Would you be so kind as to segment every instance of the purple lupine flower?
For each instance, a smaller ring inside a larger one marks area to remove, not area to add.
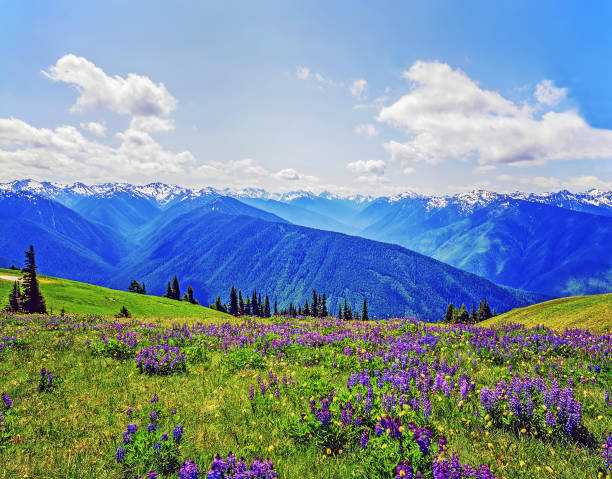
[[[364,429],[361,434],[360,439],[360,448],[363,450],[367,448],[369,440],[369,431],[366,429]]]
[[[129,407],[128,407],[126,411],[126,415],[129,416],[131,416],[132,415],[133,409]]]
[[[604,464],[607,470],[612,472],[612,433],[608,433],[606,437],[604,438],[605,442],[602,448],[602,457],[604,460]]]
[[[150,404],[157,403],[159,400],[158,394],[154,394],[152,398],[149,402]]]
[[[8,410],[12,409],[13,407],[13,401],[11,397],[6,393],[2,393],[1,397],[4,404],[5,409]]]
[[[198,466],[193,460],[189,460],[184,463],[181,467],[179,473],[179,479],[197,479],[204,474],[202,473],[200,474],[198,470]],[[213,478],[216,476],[210,476],[210,474],[206,477]],[[223,477],[222,475],[217,477]]]
[[[249,400],[253,401],[255,397],[254,386],[251,386],[249,390]]]
[[[124,445],[120,445],[116,452],[116,462],[119,463],[123,463],[125,460],[125,450],[123,446]]]
[[[148,433],[156,431],[157,429],[156,425],[154,423],[150,423],[147,428],[147,431]]]
[[[401,479],[403,478],[408,479],[412,479],[414,476],[414,472],[412,466],[410,462],[406,460],[407,461],[401,461],[396,468],[396,472],[395,479]]]
[[[150,418],[151,422],[155,422],[157,419],[157,414],[155,410],[151,410],[150,414]]]
[[[183,425],[178,425],[174,427],[173,436],[173,441],[176,445],[180,444],[183,433]]]

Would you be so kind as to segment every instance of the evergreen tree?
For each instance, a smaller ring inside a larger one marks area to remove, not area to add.
[[[144,282],[142,285],[136,280],[132,280],[128,288],[128,291],[133,293],[142,294],[146,294],[146,288]]]
[[[489,305],[486,298],[484,298],[483,303],[483,305],[481,315],[482,321],[486,320],[492,317],[492,313]]]
[[[475,323],[477,318],[477,312],[475,307],[475,303],[473,302],[469,317],[469,322],[471,323]]]
[[[495,308],[494,307],[492,314],[493,317],[497,316],[498,314]]]
[[[19,312],[21,309],[21,290],[18,281],[15,281],[11,292],[9,295],[9,300],[8,311],[13,312]]]
[[[462,305],[457,316],[457,322],[460,323],[467,323],[469,319],[469,314],[465,304],[462,304]]]
[[[245,310],[244,314],[248,316],[252,315],[252,311],[251,302],[250,298],[247,295],[247,298],[245,306]]]
[[[130,318],[131,316],[131,315],[125,306],[122,306],[118,314],[115,315],[116,318]]]
[[[319,303],[320,307],[320,316],[322,317],[326,317],[328,316],[328,312],[326,302],[326,294],[327,293],[323,292]]]
[[[264,316],[264,307],[262,301],[261,293],[259,293],[258,296],[258,303],[257,301],[258,306],[259,316],[262,317]]]
[[[298,306],[298,310],[297,315],[299,316],[303,316],[303,311],[301,306]]]
[[[317,291],[313,289],[312,294],[311,310],[311,314],[314,318],[319,316],[319,311],[318,296],[316,292]]]
[[[264,312],[264,317],[269,318],[271,315],[271,310],[269,298],[268,294],[265,295],[264,308],[263,306]]]
[[[245,314],[245,306],[241,290],[239,290],[238,295],[239,300],[238,298],[239,315],[242,316]]]
[[[344,300],[344,314],[343,319],[345,320],[349,320],[352,318],[352,314],[350,314],[350,311],[347,302],[346,297]]]
[[[40,291],[36,272],[37,268],[35,260],[34,246],[31,244],[29,250],[25,252],[25,265],[23,269],[23,291],[21,305],[23,311],[27,313],[46,313],[46,306],[45,301]]]
[[[171,283],[169,280],[167,284],[167,289],[165,294],[164,296],[168,298],[173,299],[173,293]]]
[[[236,289],[234,285],[232,285],[230,293],[229,306],[229,314],[234,316],[238,316],[240,311],[239,310],[239,306],[238,297]]]
[[[343,315],[341,303],[339,303],[338,306],[338,313],[337,315],[338,319],[343,319]]]
[[[304,305],[302,309],[303,314],[306,316],[312,315],[311,314],[309,306],[308,300],[306,300]]]
[[[198,304],[198,302],[194,297],[194,291],[192,287],[190,286],[188,286],[186,294],[186,301],[187,301],[192,304]]]
[[[258,316],[260,315],[258,305],[257,294],[255,289],[252,294],[251,307],[253,316]]]
[[[452,323],[454,322],[455,314],[455,308],[453,303],[452,302],[448,304],[444,318],[444,322],[448,323]]]
[[[273,314],[275,317],[279,315],[277,300],[275,299],[274,303],[274,307]]]
[[[181,299],[181,295],[179,283],[178,279],[176,275],[175,274],[172,283],[172,299],[179,300]]]
[[[367,302],[366,298],[364,298],[362,310],[362,314],[361,316],[363,321],[368,321],[369,319],[368,313]]]
[[[147,294],[146,287],[145,283],[143,282],[141,286],[141,289],[140,294],[146,295]]]
[[[356,310],[353,315],[353,319],[355,320],[359,320],[359,314]]]
[[[222,302],[220,297],[219,295],[212,306],[211,304],[211,308],[216,310],[219,311],[227,313],[228,312],[227,309],[226,305],[223,303]]]

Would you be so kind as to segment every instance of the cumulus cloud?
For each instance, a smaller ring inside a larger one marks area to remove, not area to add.
[[[482,165],[473,169],[473,173],[477,174],[481,174],[490,172],[495,170],[496,169],[496,165]]]
[[[539,102],[549,106],[554,106],[561,102],[566,96],[567,92],[567,88],[559,88],[555,87],[553,81],[549,80],[544,80],[536,86],[536,90],[534,94],[534,98]]]
[[[384,160],[359,160],[347,164],[346,168],[353,172],[353,173],[380,176],[384,175],[386,164]]]
[[[407,140],[390,140],[383,145],[392,158],[406,164],[421,162],[435,165],[449,158],[464,160],[475,159],[482,165],[502,163],[518,166],[541,165],[549,161],[562,160],[612,158],[612,131],[592,128],[573,110],[557,112],[551,110],[543,112],[529,104],[518,104],[505,98],[497,92],[483,89],[463,72],[444,63],[416,61],[402,76],[410,82],[410,91],[395,102],[380,109],[377,120],[400,129],[407,135]],[[561,98],[559,93],[542,94],[541,98],[550,101]]]
[[[349,90],[352,96],[359,99],[366,92],[368,84],[366,80],[362,78],[360,78],[353,81],[350,86]]]
[[[407,167],[403,169],[403,173],[406,174],[411,174],[415,172],[416,171],[415,168],[411,167]]]
[[[156,117],[157,116],[137,116],[132,118],[130,125],[130,129],[153,133],[156,132],[172,131],[175,127],[172,119]]]
[[[96,122],[87,122],[85,123],[81,122],[80,125],[81,129],[82,129],[100,137],[106,137],[106,128],[103,124]]]
[[[76,103],[72,106],[71,111],[82,112],[98,109],[108,109],[119,114],[135,116],[168,116],[176,107],[177,101],[168,91],[163,83],[156,84],[148,77],[130,73],[124,78],[118,75],[110,77],[100,68],[85,58],[72,54],[68,54],[58,60],[56,65],[49,67],[48,71],[41,71],[43,75],[56,82],[64,82],[73,85],[79,93]]]
[[[299,180],[304,176],[301,173],[296,170],[292,168],[286,168],[288,169],[283,169],[279,171],[274,175],[279,179],[290,181],[294,181]]]
[[[373,136],[377,135],[377,130],[374,124],[370,123],[366,123],[368,124],[361,124],[356,126],[355,131],[356,133],[361,134],[368,136]]]
[[[73,126],[61,126],[54,129],[37,128],[21,120],[10,118],[0,120],[0,144],[8,146],[10,150],[0,150],[0,164],[3,171],[23,171],[24,166],[38,170],[50,171],[57,177],[73,177],[77,175],[84,179],[97,179],[119,176],[123,178],[145,174],[177,173],[185,167],[194,163],[195,159],[189,151],[175,153],[167,150],[154,140],[148,133],[130,128],[116,135],[120,142],[116,147],[88,139]]]

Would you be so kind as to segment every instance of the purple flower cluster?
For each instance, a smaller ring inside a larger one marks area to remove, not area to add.
[[[151,375],[166,375],[174,373],[186,372],[186,364],[185,355],[176,347],[162,344],[145,348],[139,351],[135,357],[135,361],[138,366],[141,373],[145,373]]]
[[[2,393],[1,398],[4,405],[5,410],[9,410],[13,408],[13,401],[11,397],[6,393]]]
[[[249,467],[244,458],[237,460],[233,453],[230,452],[225,460],[218,453],[212,463],[211,467],[206,476],[207,479],[274,479],[278,477],[277,473],[272,463],[269,459],[263,460],[256,458]],[[191,476],[185,476],[185,479],[198,478],[196,474]],[[195,468],[197,474],[197,465]]]
[[[434,458],[433,467],[433,475],[434,479],[460,479],[464,478],[483,479],[495,479],[495,477],[488,466],[485,465],[481,465],[476,469],[468,465],[462,465],[459,460],[457,454],[453,453],[450,459],[446,460],[436,457]]]
[[[53,385],[54,378],[52,373],[43,367],[40,372],[39,391],[47,391],[52,389]]]
[[[602,447],[602,455],[604,462],[605,467],[608,471],[612,471],[612,432],[606,435],[604,439],[605,441]]]

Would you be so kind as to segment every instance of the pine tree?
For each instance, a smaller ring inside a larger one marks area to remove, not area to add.
[[[466,304],[462,304],[462,305],[457,316],[457,322],[460,323],[467,323],[469,319],[469,314],[465,305]]]
[[[9,295],[9,300],[8,311],[13,312],[19,312],[21,309],[21,290],[18,281],[15,281],[11,292]]]
[[[23,290],[21,306],[23,311],[27,313],[38,313],[42,314],[46,313],[46,306],[45,301],[40,291],[36,272],[37,268],[35,260],[34,246],[31,244],[29,250],[25,252],[25,265],[23,269]]]
[[[186,294],[186,301],[187,301],[192,304],[198,304],[198,302],[194,297],[194,291],[192,287],[190,286],[188,286]]]
[[[492,314],[493,317],[497,316],[498,314],[495,308],[494,307]]]
[[[491,310],[486,298],[485,297],[482,303],[482,306],[480,314],[480,321],[483,321],[488,319],[492,317],[492,315]]]
[[[358,320],[359,320],[359,314],[356,310],[353,315],[353,319]]]
[[[309,306],[308,300],[306,300],[302,309],[303,314],[306,316],[312,315],[311,314]]]
[[[469,322],[471,323],[475,323],[477,318],[477,312],[475,307],[475,303],[473,301],[471,311],[469,317]]]
[[[178,279],[176,275],[175,274],[172,283],[172,299],[179,300],[181,299],[181,295],[179,283]]]
[[[143,282],[141,286],[141,289],[140,294],[146,295],[147,294],[146,287],[145,283]]]
[[[167,289],[165,294],[164,296],[168,298],[173,299],[173,292],[172,288],[171,283],[169,280],[167,284]]]
[[[264,307],[262,301],[261,293],[258,294],[258,298],[257,305],[258,305],[259,317],[263,317],[264,315]]]
[[[326,302],[326,294],[327,293],[323,292],[319,303],[320,307],[320,316],[322,317],[326,317],[328,316],[328,312]]]
[[[238,298],[239,315],[242,316],[245,314],[245,307],[243,298],[241,290],[239,290],[238,295],[239,300]]]
[[[364,298],[362,310],[362,314],[361,316],[363,321],[368,321],[369,319],[368,313],[367,302],[366,298]]]
[[[229,306],[229,314],[234,316],[238,316],[239,314],[239,306],[238,297],[236,289],[234,285],[232,285],[230,293]]]
[[[448,323],[452,323],[454,322],[455,312],[455,308],[453,303],[452,302],[448,304],[444,318],[444,322]]]
[[[226,305],[222,303],[220,296],[218,296],[214,304],[210,306],[212,307],[211,308],[216,310],[219,311],[227,313],[227,309]]]
[[[340,303],[338,305],[338,313],[337,315],[338,319],[343,319],[343,316],[342,307]]]
[[[257,294],[255,289],[252,294],[251,307],[253,316],[258,316],[260,315],[258,307]]]
[[[350,311],[347,302],[346,297],[344,300],[344,315],[343,319],[345,320],[349,320],[352,318],[352,314],[350,314]]]
[[[130,318],[131,316],[131,315],[125,306],[123,305],[120,310],[118,314],[115,315],[116,318]]]
[[[279,315],[277,300],[275,299],[274,303],[274,307],[273,314],[275,317]]]
[[[271,315],[271,310],[269,298],[268,294],[265,295],[264,308],[264,317],[269,318]]]
[[[312,294],[311,311],[311,315],[314,317],[318,317],[319,315],[318,294],[317,296],[316,290],[313,289]]]
[[[252,315],[252,311],[251,302],[250,298],[247,295],[247,298],[245,306],[245,310],[244,314],[248,316]]]
[[[302,316],[304,315],[303,312],[302,307],[300,306],[298,306],[298,310],[297,314],[298,316]]]

